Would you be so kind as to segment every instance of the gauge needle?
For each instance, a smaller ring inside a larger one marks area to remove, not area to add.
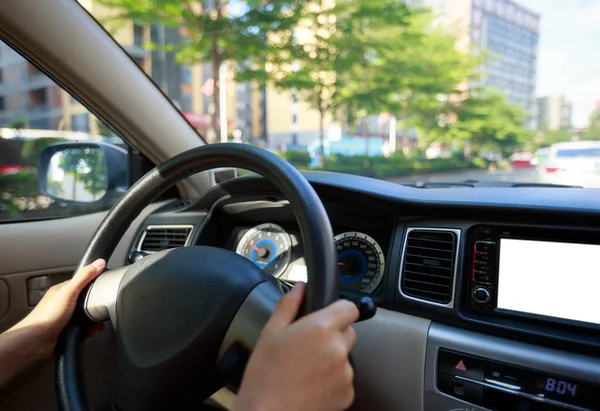
[[[340,266],[344,266],[345,264],[342,262],[338,262],[339,267]]]
[[[254,243],[248,242],[248,245],[252,246],[250,247],[252,248],[256,251],[259,252],[260,250],[260,248],[253,244]]]

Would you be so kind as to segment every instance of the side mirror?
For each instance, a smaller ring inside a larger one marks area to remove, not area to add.
[[[119,147],[105,143],[73,142],[75,143],[59,143],[46,147],[40,154],[39,179],[41,190],[44,194],[58,201],[71,204],[110,204],[126,191],[128,186],[127,161],[127,151]]]

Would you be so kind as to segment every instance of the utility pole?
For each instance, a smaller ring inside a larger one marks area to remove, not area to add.
[[[221,142],[227,142],[228,133],[227,126],[227,76],[226,63],[222,61],[219,71],[219,104],[220,126],[220,138]]]
[[[391,154],[395,153],[396,149],[396,118],[395,116],[391,116],[389,120],[389,150],[390,154]]]
[[[165,49],[166,45],[166,41],[165,28],[164,24],[159,24],[158,27],[159,42],[160,46],[159,54],[159,58],[161,69],[161,88],[165,95],[169,96],[168,84],[167,77],[167,72],[166,51]]]

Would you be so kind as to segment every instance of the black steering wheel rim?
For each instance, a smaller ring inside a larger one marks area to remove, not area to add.
[[[324,307],[338,298],[337,279],[337,261],[333,234],[327,213],[317,194],[301,173],[283,159],[270,152],[251,145],[224,143],[198,147],[177,155],[153,169],[132,186],[111,209],[91,239],[78,267],[82,268],[99,258],[108,259],[132,222],[148,204],[166,190],[181,180],[196,173],[219,167],[236,167],[253,171],[272,181],[290,203],[298,222],[305,247],[305,256],[308,272],[307,290],[301,314],[306,314]],[[84,411],[88,409],[83,376],[83,343],[91,323],[80,304],[72,320],[62,333],[57,344],[55,366],[57,398],[60,409],[67,411]],[[79,299],[83,302],[85,291]]]

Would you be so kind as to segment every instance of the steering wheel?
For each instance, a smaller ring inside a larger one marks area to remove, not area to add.
[[[162,251],[150,255],[131,265],[104,272],[80,297],[80,304],[72,320],[62,333],[57,344],[55,370],[59,408],[66,411],[83,411],[89,409],[84,388],[83,367],[83,342],[92,323],[110,320],[116,331],[116,362],[117,375],[113,406],[116,410],[127,411],[184,408],[207,398],[226,384],[217,366],[230,347],[239,346],[251,350],[282,293],[277,280],[265,273],[253,263],[231,251],[207,246],[193,246]],[[273,182],[290,203],[301,231],[308,273],[307,288],[301,314],[306,314],[324,307],[338,298],[336,252],[331,225],[324,207],[313,188],[295,168],[275,154],[250,145],[226,143],[201,146],[173,157],[155,168],[133,185],[111,209],[93,236],[80,263],[81,268],[99,258],[108,259],[130,224],[151,201],[180,180],[199,172],[218,167],[238,167],[256,172]]]

